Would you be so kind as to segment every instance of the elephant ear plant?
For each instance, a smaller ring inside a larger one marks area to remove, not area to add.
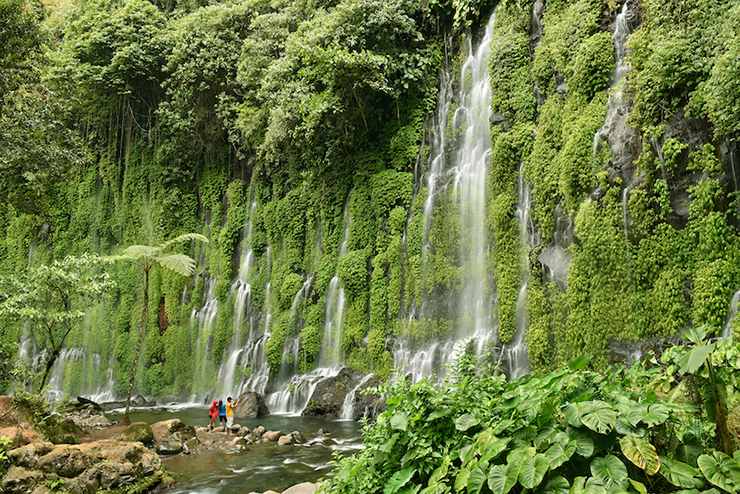
[[[506,383],[504,377],[485,374],[454,375],[437,385],[424,380],[413,385],[401,379],[388,388],[387,410],[364,431],[366,448],[356,456],[339,461],[327,492],[432,494],[455,493],[477,494],[540,493],[579,494],[686,492],[699,493],[739,492],[740,486],[740,463],[722,451],[707,451],[712,429],[705,427],[700,408],[692,404],[668,402],[654,391],[652,384],[666,370],[658,365],[646,370],[644,364],[598,373],[587,370],[590,358],[581,358],[561,369],[542,376],[526,376]]]

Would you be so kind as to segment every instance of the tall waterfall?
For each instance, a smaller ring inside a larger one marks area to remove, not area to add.
[[[433,128],[426,173],[423,178],[427,192],[424,208],[424,238],[422,246],[422,272],[436,247],[431,232],[435,211],[441,202],[447,201],[450,210],[456,212],[460,231],[459,261],[463,279],[458,294],[453,294],[451,289],[441,297],[425,297],[418,305],[418,311],[410,315],[412,320],[433,319],[442,312],[454,320],[452,330],[446,338],[440,338],[423,344],[415,343],[409,338],[402,338],[396,342],[394,350],[394,365],[412,376],[413,381],[429,375],[441,376],[445,371],[444,366],[472,344],[477,355],[481,353],[496,334],[492,314],[494,299],[487,267],[489,245],[485,229],[485,186],[491,148],[490,135],[491,93],[488,60],[495,19],[495,14],[486,25],[484,37],[475,51],[467,38],[468,58],[461,67],[459,90],[453,99],[457,106],[450,120],[449,114],[453,100],[452,79],[450,73],[443,73]],[[461,135],[460,142],[454,142],[455,135]],[[448,127],[452,129],[452,136],[448,136]]]

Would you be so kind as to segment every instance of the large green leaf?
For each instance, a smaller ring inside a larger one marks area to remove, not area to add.
[[[416,472],[416,468],[410,466],[395,472],[387,482],[386,482],[383,493],[386,494],[396,493],[404,486],[408,483]]]
[[[706,358],[714,349],[715,343],[707,345],[698,345],[694,347],[680,358],[679,362],[680,368],[679,372],[682,374],[692,374],[702,366],[706,360]]]
[[[541,483],[549,467],[549,459],[543,454],[536,454],[534,457],[524,460],[521,465],[518,478],[519,482],[527,489],[533,489]]]
[[[488,485],[493,494],[507,494],[516,483],[518,476],[518,469],[516,465],[512,464],[508,464],[504,465],[494,465],[490,468],[488,476]]]
[[[473,469],[472,469],[468,478],[467,489],[467,494],[478,494],[487,480],[488,462],[482,461]]]
[[[485,460],[487,461],[496,458],[502,452],[506,449],[510,441],[510,438],[501,438],[503,439],[498,439],[488,444],[486,448],[481,452],[481,460]]]
[[[571,441],[575,441],[576,452],[584,458],[590,457],[594,451],[594,441],[589,435],[582,431],[572,428],[568,428],[565,434],[569,445]]]
[[[707,454],[701,455],[697,460],[699,468],[706,478],[713,484],[729,492],[736,493],[740,487],[740,464],[727,454],[719,451],[714,451],[711,455]]]
[[[409,419],[407,412],[402,412],[392,416],[390,422],[391,426],[393,429],[406,431],[407,429]]]
[[[697,478],[699,474],[698,470],[682,462],[662,457],[660,459],[660,474],[673,485],[684,488],[695,488],[702,487],[703,482]]]
[[[638,403],[632,403],[627,412],[625,417],[627,421],[631,424],[636,427],[638,423],[642,421],[648,413],[648,408],[646,405]]]
[[[628,479],[633,488],[640,494],[648,494],[647,489],[644,484],[638,481],[632,479]]]
[[[649,407],[647,415],[643,419],[644,423],[651,427],[664,423],[668,418],[670,414],[669,409],[665,405],[659,404],[654,404]]]
[[[568,447],[564,448],[559,444],[556,444],[549,448],[545,453],[549,461],[549,469],[553,470],[559,467],[569,460],[575,451],[576,447],[575,440],[569,443]]]
[[[163,267],[183,276],[189,276],[193,273],[195,265],[195,260],[188,256],[183,254],[168,254],[155,257],[154,260]]]
[[[608,456],[595,458],[591,462],[590,469],[593,476],[600,479],[606,488],[609,489],[613,486],[620,486],[628,479],[628,472],[624,464],[616,456],[610,455],[606,455]]]
[[[209,242],[207,238],[201,234],[193,233],[188,233],[179,236],[168,241],[157,247],[162,251],[163,251],[173,245],[186,241],[198,240],[205,243]]]
[[[644,438],[648,433],[647,429],[643,427],[634,427],[631,423],[620,416],[618,417],[615,425],[615,429],[619,435],[631,435]]]
[[[587,479],[584,477],[576,477],[570,489],[570,494],[606,494],[606,490],[602,482],[599,478],[592,477]]]
[[[574,427],[580,427],[582,424],[577,403],[572,403],[565,407],[564,411],[564,415],[567,422]]]
[[[449,408],[437,408],[426,418],[426,422],[430,422],[446,416],[450,414],[452,410]]]
[[[578,408],[579,416],[584,425],[590,429],[601,434],[605,434],[609,433],[616,423],[616,414],[610,405],[601,401],[596,400],[578,404]]]
[[[569,494],[570,485],[567,480],[567,479],[561,476],[554,476],[549,479],[538,487],[535,494]]]
[[[506,461],[508,464],[512,464],[520,468],[525,460],[533,458],[537,454],[535,447],[529,447],[525,448],[518,448],[510,451],[507,457]]]
[[[439,467],[435,469],[430,477],[428,482],[430,485],[438,483],[442,479],[446,476],[448,471],[451,459],[449,455],[446,455],[443,459],[442,463]]]
[[[568,363],[569,370],[575,371],[587,366],[589,362],[593,359],[593,356],[581,356]]]
[[[469,413],[467,413],[458,417],[455,422],[455,426],[458,431],[466,431],[472,427],[478,425],[479,421],[476,417]]]
[[[688,341],[697,344],[701,344],[706,336],[706,326],[700,326],[698,327],[693,327],[689,328],[683,333],[683,338]]]
[[[624,456],[637,466],[645,471],[649,475],[654,475],[660,470],[660,462],[658,454],[654,446],[646,440],[634,436],[628,435],[621,437],[620,442],[621,449]]]

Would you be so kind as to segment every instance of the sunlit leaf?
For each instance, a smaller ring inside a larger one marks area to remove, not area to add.
[[[620,442],[621,449],[624,456],[637,466],[645,471],[649,475],[654,475],[660,470],[660,461],[655,447],[649,442],[634,436],[628,435],[621,437]]]
[[[699,468],[706,478],[713,484],[729,492],[736,492],[740,486],[740,464],[727,454],[719,451],[714,451],[711,455],[707,454],[700,455],[697,461]]]
[[[517,482],[518,474],[518,469],[516,465],[510,464],[504,465],[494,465],[490,468],[488,476],[488,486],[494,494],[507,494]]]
[[[478,425],[479,421],[476,417],[469,413],[467,413],[458,417],[455,422],[455,426],[458,431],[466,431],[472,427]]]
[[[699,471],[691,466],[679,461],[672,460],[662,457],[660,459],[660,474],[673,485],[684,488],[695,488],[700,487],[703,485],[698,478]]]
[[[527,489],[533,489],[541,483],[549,467],[549,460],[544,454],[536,454],[534,457],[524,460],[520,466],[518,480]]]
[[[586,427],[596,432],[603,434],[607,434],[614,426],[616,422],[616,414],[609,404],[601,401],[589,401],[577,405],[580,419]]]
[[[593,476],[599,478],[607,489],[613,486],[620,486],[628,479],[628,473],[624,464],[616,456],[610,455],[606,455],[608,456],[595,458],[591,462],[590,469]]]

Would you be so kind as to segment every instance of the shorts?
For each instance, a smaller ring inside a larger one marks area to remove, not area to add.
[[[227,428],[231,428],[233,426],[234,420],[234,416],[227,416],[226,421],[226,426]]]

